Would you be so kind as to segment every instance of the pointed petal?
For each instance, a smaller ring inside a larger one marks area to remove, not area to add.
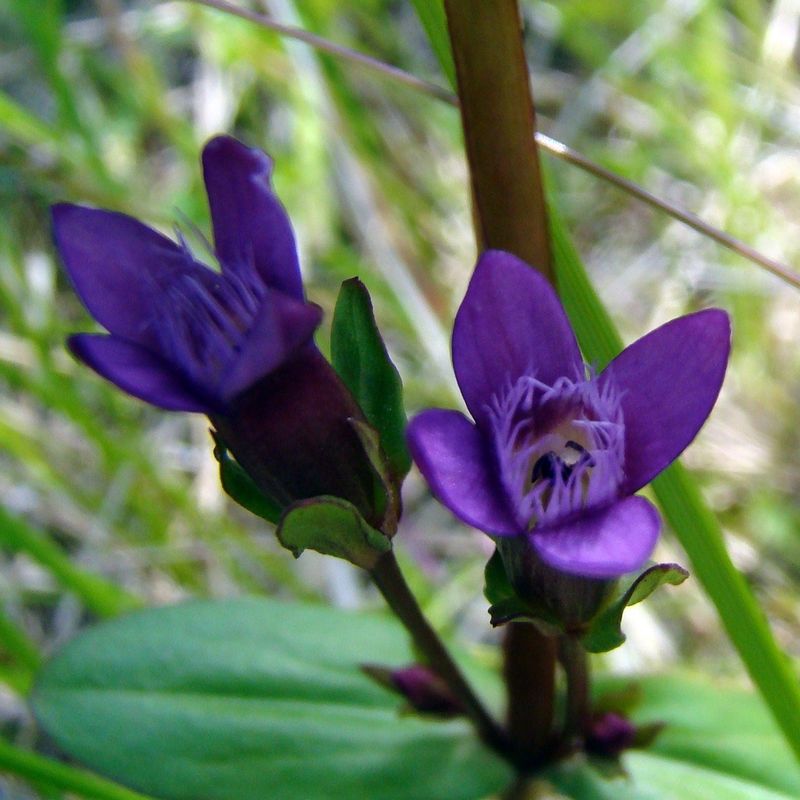
[[[492,535],[515,535],[520,532],[509,510],[502,490],[495,481],[491,457],[479,431],[465,416],[456,411],[430,409],[416,416],[409,425],[407,435],[412,456],[435,496],[462,521]]]
[[[244,270],[253,266],[264,283],[299,300],[304,297],[295,241],[289,218],[269,186],[273,163],[263,152],[245,146],[230,136],[218,136],[207,143],[202,155],[204,176],[212,217],[215,248],[223,269]]]
[[[310,341],[322,318],[322,310],[314,304],[298,301],[278,291],[267,291],[253,325],[229,374],[225,376],[222,386],[225,399],[231,399],[280,366],[303,345]]]
[[[622,494],[631,494],[643,486],[664,469],[687,447],[702,426],[714,405],[723,381],[730,349],[730,323],[727,313],[718,309],[709,309],[676,319],[658,328],[632,344],[610,363],[599,378],[601,385],[610,381],[620,393],[625,427],[625,484]]]
[[[68,343],[71,352],[80,360],[127,393],[158,407],[169,410],[210,413],[212,403],[206,400],[170,365],[159,357],[140,346],[113,336],[97,334],[77,334],[69,338]]]
[[[657,540],[661,524],[657,509],[643,497],[628,497],[606,508],[585,514],[566,524],[549,529],[533,530],[531,541],[538,554],[547,564],[561,571],[590,578],[611,579],[641,567],[650,556]]]
[[[175,272],[201,272],[205,269],[195,262],[178,245],[135,219],[124,214],[69,204],[58,204],[52,208],[53,229],[56,246],[77,293],[93,317],[111,333],[128,340],[154,349],[158,348],[153,298]]]
[[[531,375],[548,384],[565,375],[571,378],[583,375],[583,366],[577,343],[564,311],[552,288],[538,272],[513,255],[500,251],[487,251],[480,258],[455,321],[453,336],[453,359],[456,376],[467,406],[476,421],[481,422],[485,414],[485,407],[497,392],[524,374]]]

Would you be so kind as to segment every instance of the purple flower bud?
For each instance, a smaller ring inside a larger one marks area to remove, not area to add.
[[[424,411],[411,422],[408,435],[412,455],[438,499],[460,519],[496,538],[513,583],[520,583],[514,569],[527,560],[529,570],[545,569],[592,580],[597,604],[607,593],[607,581],[642,566],[653,550],[661,523],[653,504],[633,494],[669,465],[692,440],[713,407],[724,377],[730,346],[730,324],[725,312],[712,308],[671,321],[631,345],[597,375],[587,370],[563,308],[545,278],[511,254],[489,250],[480,259],[456,318],[453,336],[453,368],[474,423],[458,412],[438,409]]]
[[[586,734],[585,745],[587,752],[607,758],[616,758],[625,750],[631,748],[636,743],[637,735],[637,729],[629,720],[619,714],[608,712],[594,718],[591,722]]]
[[[264,492],[283,505],[321,494],[337,495],[354,503],[374,525],[379,521],[381,500],[374,474],[349,420],[363,420],[363,414],[333,370],[316,349],[311,339],[321,320],[321,309],[305,300],[294,237],[288,216],[270,188],[272,164],[268,156],[225,135],[212,139],[203,150],[202,161],[213,226],[216,271],[198,261],[181,236],[177,243],[125,214],[68,204],[56,205],[52,211],[55,243],[78,296],[108,334],[76,334],[68,342],[74,356],[129,394],[164,409],[208,413],[227,446]]]
[[[410,706],[417,711],[448,716],[453,716],[463,713],[463,708],[444,681],[430,669],[422,665],[413,665],[400,669],[393,670],[390,675],[391,680],[394,686],[408,701]]]

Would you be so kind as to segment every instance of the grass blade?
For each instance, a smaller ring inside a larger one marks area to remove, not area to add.
[[[693,572],[715,605],[725,628],[747,669],[795,753],[800,757],[800,684],[787,658],[777,645],[767,622],[744,578],[734,566],[727,552],[719,523],[704,501],[696,484],[681,464],[676,462],[652,483],[660,508],[690,559]],[[600,368],[622,349],[623,342],[590,282],[560,219],[551,204],[551,222],[558,288],[585,355]]]
[[[0,738],[0,771],[15,775],[25,779],[36,785],[45,785],[49,788],[74,793],[89,800],[146,800],[145,796],[92,774],[14,746]]]
[[[98,576],[76,567],[62,550],[42,533],[36,530],[21,519],[10,514],[0,506],[0,544],[17,551],[22,551],[46,568],[63,587],[75,593],[89,609],[101,616],[114,616],[124,611],[133,609],[141,604],[138,600],[116,585]]]

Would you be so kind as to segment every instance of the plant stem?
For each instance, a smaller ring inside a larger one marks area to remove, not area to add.
[[[517,0],[445,0],[446,15],[456,68],[458,94],[470,173],[475,216],[475,226],[479,249],[496,248],[512,252],[539,270],[552,281],[549,233],[535,136],[535,116],[528,71],[522,44],[522,29]]]
[[[516,755],[516,762],[531,767],[542,761],[544,753],[551,738],[554,712],[556,645],[554,638],[545,636],[533,624],[512,622],[507,625],[503,646],[504,658],[503,672],[507,689],[507,727]]]
[[[467,681],[445,646],[423,614],[400,569],[393,552],[391,551],[380,557],[376,565],[370,572],[372,579],[390,607],[411,635],[415,645],[427,660],[428,664],[446,683],[453,694],[460,702],[486,744],[508,758],[509,744],[507,736],[488,712]]]
[[[479,248],[499,248],[513,253],[541,271],[552,283],[553,279],[548,221],[535,138],[535,113],[523,43],[518,0],[445,0],[445,10],[456,70],[458,94],[471,181],[476,236]],[[555,672],[555,647],[530,626],[512,625],[507,628],[504,652],[509,707],[508,720],[516,762],[522,768],[541,759],[552,728]]]
[[[565,671],[567,687],[563,732],[563,740],[566,745],[571,746],[576,740],[580,741],[584,736],[589,718],[589,665],[587,653],[578,639],[568,634],[559,639],[559,659]]]

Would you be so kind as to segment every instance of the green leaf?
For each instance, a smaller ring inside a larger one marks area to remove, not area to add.
[[[455,88],[456,81],[455,68],[447,28],[443,0],[412,0],[413,5],[433,49],[441,68],[451,87]]]
[[[576,760],[559,766],[548,773],[547,778],[552,788],[558,791],[557,798],[573,798],[577,800],[694,800],[792,800],[796,795],[777,792],[754,783],[695,766],[685,764],[644,752],[632,752],[623,760],[627,774],[613,780],[606,779],[585,762]]]
[[[378,431],[382,448],[386,456],[392,475],[399,481],[410,470],[411,462],[405,441],[406,414],[403,407],[401,379],[387,352],[374,318],[370,297],[365,286],[356,277],[343,282],[336,304],[331,328],[331,358],[333,366],[362,409],[369,423]]]
[[[383,517],[381,527],[383,533],[391,538],[396,531],[401,512],[401,501],[399,489],[392,477],[386,457],[381,447],[379,434],[372,426],[357,419],[351,419],[350,421],[376,474],[378,475],[383,492],[383,496],[376,499],[376,508],[382,508]]]
[[[288,510],[278,526],[277,535],[282,545],[291,551],[297,558],[306,549],[341,558],[365,569],[372,569],[380,555],[391,549],[390,539],[369,525],[354,506],[341,498],[331,497],[319,497],[297,503]]]
[[[672,783],[669,772],[680,764],[702,768],[703,782],[713,773],[731,778],[753,790],[753,797],[758,797],[757,791],[771,790],[783,797],[800,797],[800,768],[761,698],[750,690],[720,682],[683,675],[660,675],[635,680],[643,698],[631,716],[638,725],[661,721],[667,724],[648,752],[648,756],[665,766],[665,772],[656,785],[678,787],[678,782]],[[751,797],[746,794],[728,794],[723,791],[691,794],[684,794],[674,789],[672,796],[706,798]],[[598,689],[620,688],[630,681],[615,678],[601,680]],[[641,777],[657,768],[639,769]],[[645,763],[637,755],[631,762]]]
[[[753,692],[683,675],[657,675],[635,680],[635,693],[641,697],[632,718],[640,726],[663,720],[666,724],[659,736],[646,752],[628,751],[621,761],[630,778],[605,779],[580,758],[550,769],[543,777],[564,796],[578,800],[709,800],[787,800],[800,796],[800,769],[761,699]],[[595,687],[598,693],[630,693],[630,679],[600,676]]]
[[[744,578],[734,566],[727,552],[719,523],[704,501],[697,485],[681,464],[676,462],[655,479],[652,485],[661,510],[690,559],[692,571],[714,603],[729,637],[796,754],[800,758],[800,684],[789,660],[777,645],[766,619]],[[554,204],[550,203],[550,224],[559,291],[585,356],[600,369],[622,350],[622,341],[591,283]]]
[[[525,620],[535,623],[546,633],[555,635],[561,631],[558,621],[553,614],[543,607],[538,607],[518,596],[510,582],[499,551],[496,549],[486,566],[484,576],[484,594],[490,604],[489,611],[491,626],[496,627],[517,620]]]
[[[213,602],[196,602],[132,614],[89,630],[65,648],[42,672],[32,701],[43,727],[68,754],[132,787],[166,800],[323,800],[334,798],[369,798],[373,800],[414,800],[443,797],[453,800],[478,800],[499,790],[511,779],[507,766],[477,743],[468,723],[462,720],[434,721],[398,714],[398,699],[361,672],[358,665],[373,662],[404,665],[413,660],[405,634],[393,619],[382,615],[358,615],[318,606],[294,605],[259,598]]]
[[[221,484],[224,490],[236,503],[252,513],[274,524],[278,524],[284,509],[275,501],[263,494],[249,475],[229,454],[224,444],[217,434],[212,432],[215,442],[214,455],[219,464]]]
[[[689,577],[688,571],[676,564],[657,564],[648,568],[637,577],[623,594],[600,614],[591,624],[589,629],[582,639],[583,645],[587,651],[595,653],[610,651],[624,643],[626,637],[620,628],[625,608],[642,601],[663,584],[679,585]]]
[[[509,581],[499,550],[495,549],[493,554],[487,563],[484,573],[484,595],[491,605],[505,601],[516,596],[512,586]]]

